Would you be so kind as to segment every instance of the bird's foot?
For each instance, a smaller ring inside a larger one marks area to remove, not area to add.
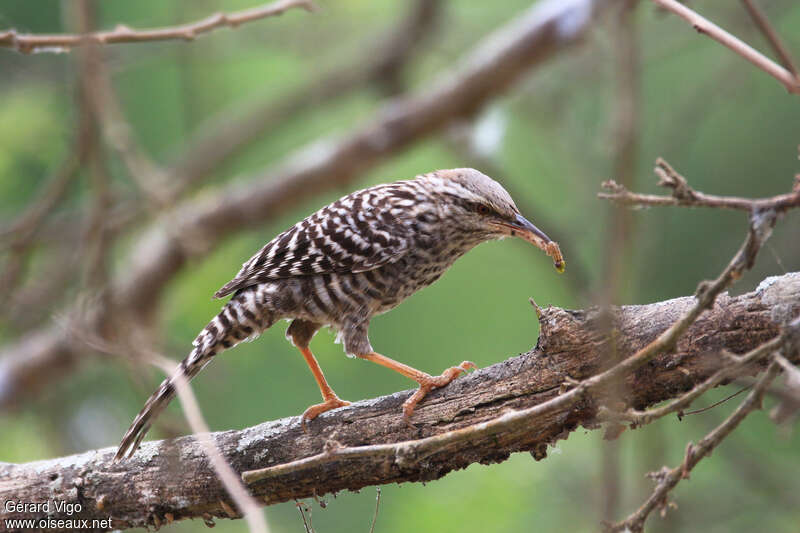
[[[307,408],[301,416],[301,425],[304,432],[307,432],[306,422],[312,420],[321,414],[330,410],[351,405],[351,402],[343,400],[334,395],[323,402],[319,404],[313,405]]]
[[[442,387],[448,384],[461,374],[470,369],[478,369],[477,365],[469,361],[463,361],[460,365],[448,368],[440,376],[433,376],[427,375],[419,380],[420,387],[415,393],[404,402],[403,409],[404,419],[406,423],[410,425],[410,418],[416,406],[432,389]]]

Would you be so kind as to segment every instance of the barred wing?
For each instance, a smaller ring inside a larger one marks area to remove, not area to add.
[[[413,205],[415,194],[403,185],[409,182],[398,182],[390,185],[381,185],[350,194],[325,207],[278,235],[245,263],[237,276],[215,293],[215,297],[220,298],[236,291],[265,281],[317,274],[367,271],[395,261],[402,257],[411,245],[411,228],[400,220],[408,217],[398,217],[401,211],[408,212]]]

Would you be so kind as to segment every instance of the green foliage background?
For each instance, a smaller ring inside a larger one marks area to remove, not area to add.
[[[612,178],[613,25],[600,20],[583,45],[561,55],[533,73],[489,110],[505,122],[503,142],[491,160],[529,217],[560,243],[568,261],[567,273],[559,277],[548,258],[519,240],[482,245],[462,259],[441,281],[372,323],[371,340],[378,350],[431,373],[467,358],[483,367],[532,348],[539,329],[528,297],[541,305],[584,307],[599,289],[609,206],[596,198],[601,180]],[[786,192],[799,170],[800,100],[736,56],[643,1],[636,13],[641,59],[641,107],[637,191],[657,192],[651,167],[657,155],[665,157],[699,190],[727,195],[764,196]],[[361,0],[320,1],[323,10],[312,16],[299,11],[214,34],[192,42],[116,45],[111,51],[114,81],[138,139],[153,157],[163,162],[178,153],[188,134],[210,115],[250,99],[279,98],[308,83],[321,70],[352,63],[404,13],[405,3]],[[522,453],[499,465],[474,465],[434,483],[384,487],[376,531],[597,531],[601,499],[602,433],[579,430],[557,445],[541,463]],[[795,431],[778,428],[762,413],[754,415],[673,493],[679,510],[651,520],[652,531],[797,531],[800,526],[800,439]],[[143,378],[120,360],[87,354],[86,365],[14,412],[0,414],[0,461],[23,462],[116,444],[130,420],[161,378],[155,371]],[[70,55],[21,55],[0,49],[0,220],[14,220],[64,155],[75,123],[74,62]],[[742,241],[747,222],[739,212],[659,209],[636,211],[632,258],[621,303],[642,303],[691,294],[699,280],[716,275]],[[224,354],[193,382],[207,420],[213,430],[239,429],[265,420],[297,415],[319,395],[305,365],[277,326],[258,340]],[[272,224],[228,240],[208,258],[190,266],[169,286],[161,313],[170,356],[182,359],[196,333],[221,306],[210,297],[255,250],[291,223],[348,191],[316,196]],[[371,115],[382,95],[366,86],[322,108],[313,106],[256,142],[195,193],[211,194],[219,183],[252,177],[307,141],[350,129]],[[686,441],[698,439],[733,409],[732,402],[679,423],[674,417],[622,436],[623,512],[636,508],[652,486],[642,473],[681,461]],[[406,73],[409,86],[420,89],[493,29],[517,16],[530,2],[450,0],[434,37]],[[378,366],[346,357],[325,331],[311,345],[339,396],[356,401],[411,387],[405,379]],[[254,5],[246,0],[98,2],[103,28],[122,22],[133,27],[161,26],[196,19],[218,9],[233,10]],[[359,187],[469,163],[445,140],[433,137],[366,173]],[[327,509],[312,503],[314,526],[319,533],[368,531],[375,502],[375,489],[326,497]],[[738,293],[750,290],[766,276],[800,269],[798,213],[782,221],[755,269],[736,286]],[[60,1],[4,0],[0,6],[0,26],[33,32],[63,32]],[[763,41],[737,2],[710,0],[695,4],[704,14],[764,50]],[[800,6],[792,0],[761,1],[794,55],[800,58]],[[290,503],[266,508],[273,532],[303,531],[297,509]],[[71,191],[67,209],[78,209],[89,195],[85,179]],[[86,295],[77,282],[64,299],[52,303],[51,315]],[[115,270],[126,269],[128,238],[114,249]],[[112,162],[117,187],[132,188],[120,163]],[[246,531],[244,521],[218,521],[218,531]],[[0,341],[12,341],[21,332],[0,322]],[[204,531],[206,526],[198,521],[173,526],[170,531]],[[735,390],[722,388],[697,404],[704,405]],[[34,274],[48,255],[37,252],[30,267]],[[173,405],[169,417],[180,428],[180,411]]]

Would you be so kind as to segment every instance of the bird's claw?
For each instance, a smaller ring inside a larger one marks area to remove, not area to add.
[[[458,367],[465,371],[472,369],[473,370],[477,370],[479,367],[474,363],[470,361],[463,361]]]
[[[450,383],[461,374],[466,372],[471,369],[478,369],[477,365],[470,361],[463,361],[460,365],[446,369],[440,376],[428,376],[419,382],[420,386],[403,404],[403,417],[404,421],[409,427],[414,428],[415,426],[411,424],[410,419],[416,406],[432,389],[442,387]]]
[[[321,414],[330,410],[351,405],[351,402],[343,400],[335,396],[327,399],[324,402],[308,407],[301,416],[301,426],[304,432],[307,432],[307,421],[312,420]]]

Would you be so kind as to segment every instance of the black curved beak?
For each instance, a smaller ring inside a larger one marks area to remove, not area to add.
[[[552,240],[532,223],[520,214],[517,214],[515,222],[509,225],[509,227],[519,232],[519,236],[525,240],[545,250],[547,245]]]
[[[495,222],[496,225],[503,228],[504,232],[513,236],[517,236],[536,246],[542,250],[549,256],[553,258],[555,268],[560,272],[564,272],[565,264],[558,245],[532,223],[520,214],[517,214],[513,222],[509,221]]]

